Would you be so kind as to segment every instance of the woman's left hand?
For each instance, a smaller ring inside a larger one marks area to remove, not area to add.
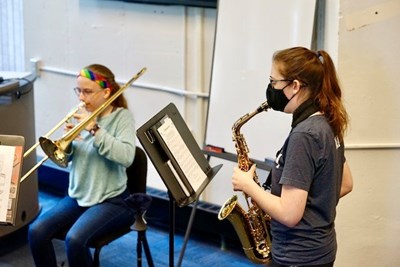
[[[87,112],[83,112],[81,113],[76,113],[72,116],[79,122],[80,122],[86,119],[86,118],[91,114]],[[90,131],[96,124],[96,117],[89,122],[87,124],[85,128],[86,131]]]

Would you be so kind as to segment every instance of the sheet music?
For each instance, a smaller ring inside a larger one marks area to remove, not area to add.
[[[12,204],[12,200],[10,200],[10,189],[15,190],[17,185],[11,185],[12,179],[14,161],[15,149],[17,149],[13,146],[0,146],[0,222],[7,222],[11,219],[10,216],[12,215],[7,213],[11,208]],[[18,181],[18,176],[17,179]]]
[[[189,150],[174,124],[171,118],[166,117],[163,122],[163,123],[157,130],[175,159],[187,179],[194,190],[197,191],[204,181],[206,180],[207,176],[201,168]]]
[[[176,180],[177,180],[180,186],[183,190],[186,196],[189,197],[190,195],[190,194],[187,188],[183,182],[181,178],[176,171],[170,160],[169,161],[168,159],[167,164],[174,175]]]

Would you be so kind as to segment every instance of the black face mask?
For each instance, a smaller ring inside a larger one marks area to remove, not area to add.
[[[284,90],[289,84],[287,85],[282,89],[276,89],[272,87],[271,83],[270,82],[266,90],[266,96],[268,103],[269,106],[273,109],[277,111],[284,111],[284,109],[291,99],[288,99],[284,93],[283,89]]]

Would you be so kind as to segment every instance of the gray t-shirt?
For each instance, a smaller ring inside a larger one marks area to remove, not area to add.
[[[325,117],[321,115],[315,115],[306,119],[293,128],[283,147],[277,155],[276,161],[272,173],[271,193],[280,197],[282,185],[290,185],[308,192],[307,200],[303,218],[295,227],[290,228],[274,220],[271,221],[272,247],[273,260],[280,264],[293,265],[314,265],[327,263],[335,261],[337,245],[334,224],[336,213],[336,208],[339,198],[344,160],[344,146],[339,143]]]

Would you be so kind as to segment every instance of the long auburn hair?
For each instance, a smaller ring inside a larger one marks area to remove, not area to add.
[[[98,64],[92,64],[84,68],[88,69],[93,72],[99,74],[107,79],[107,81],[111,90],[111,95],[115,94],[120,88],[120,85],[115,81],[115,77],[112,71],[106,67],[102,65]],[[126,99],[123,95],[124,94],[120,94],[111,104],[112,106],[117,107],[128,108],[127,100]]]
[[[273,60],[277,67],[279,72],[288,80],[299,80],[301,84],[309,89],[310,93],[309,97],[313,99],[316,104],[327,119],[335,135],[342,141],[349,121],[348,115],[342,101],[342,91],[340,86],[332,59],[327,52],[320,50],[315,52],[303,47],[294,47],[275,52],[273,56]]]

